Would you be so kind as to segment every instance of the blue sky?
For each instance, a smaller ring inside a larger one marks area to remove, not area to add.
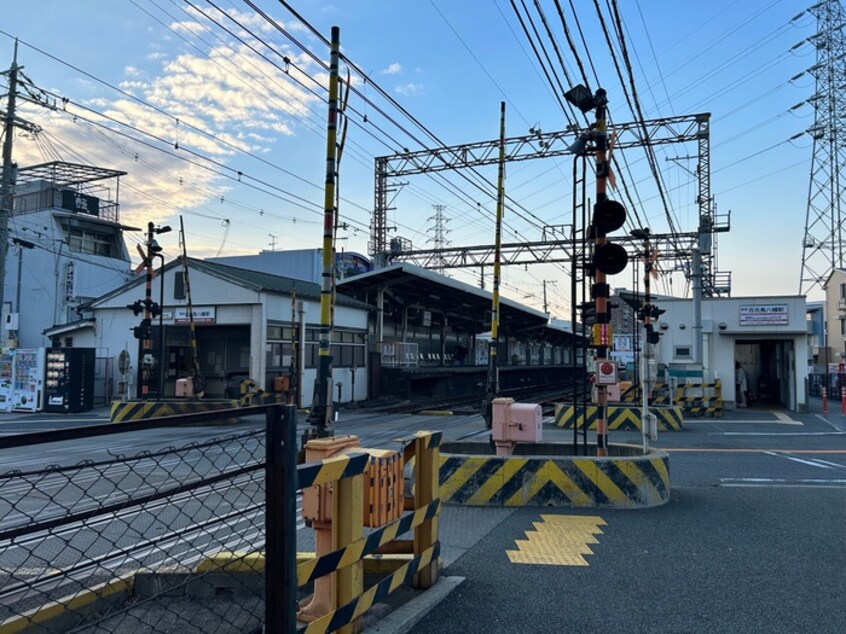
[[[296,44],[240,0],[213,0],[226,17],[205,0],[32,1],[5,5],[2,31],[23,40],[18,57],[32,83],[70,100],[66,113],[25,105],[22,114],[45,129],[38,140],[18,137],[15,159],[23,165],[59,157],[127,170],[121,193],[124,220],[139,227],[148,221],[174,223],[184,214],[190,254],[201,256],[320,245],[325,151],[325,72]],[[811,138],[800,134],[813,124],[813,109],[808,105],[792,110],[816,91],[810,75],[790,80],[816,61],[810,44],[792,48],[817,30],[810,14],[792,21],[808,4],[791,0],[716,0],[705,4],[656,0],[620,0],[619,7],[640,101],[647,118],[710,112],[712,189],[719,214],[731,211],[732,232],[719,236],[718,269],[732,271],[734,296],[798,292],[811,156]],[[522,135],[533,127],[552,132],[568,124],[518,22],[511,0],[420,1],[341,0],[330,3],[308,0],[292,3],[305,19],[328,37],[331,26],[340,25],[343,53],[446,144],[494,139],[498,133],[500,100],[507,101],[507,135]],[[352,79],[371,104],[354,95],[350,100],[350,127],[340,172],[341,212],[349,224],[338,246],[366,253],[373,196],[373,158],[403,148],[420,149],[421,132],[355,72]],[[474,188],[455,174],[448,185],[428,176],[410,177],[396,196],[388,222],[416,246],[426,248],[434,205],[445,205],[452,245],[492,244],[495,193]],[[529,212],[547,225],[568,223],[571,204],[571,159],[545,159],[509,165],[505,189],[524,210],[508,209],[506,240],[540,240],[538,224],[520,218]],[[615,121],[633,121],[592,0],[560,0],[575,39],[580,25]],[[696,153],[695,145],[661,147],[655,154],[679,229],[692,232],[696,226],[694,162],[678,158]],[[541,308],[542,281],[547,279],[551,313],[569,316],[568,279],[562,268],[546,264],[505,270],[503,294]],[[641,149],[625,151],[633,173],[625,175],[653,232],[667,232],[665,213]],[[329,56],[324,46],[277,1],[252,0],[287,32],[323,60]],[[540,1],[567,68],[578,78],[576,61],[566,42],[553,0]],[[678,273],[661,279],[658,292],[684,293],[686,284]],[[0,35],[0,67],[11,62],[12,39]],[[612,279],[613,286],[632,286],[631,269]],[[114,85],[159,109],[154,110],[96,81]],[[465,281],[478,280],[479,269],[450,273]],[[163,241],[167,254],[177,256],[176,234]],[[532,10],[538,29],[543,28],[532,0],[513,1]],[[587,67],[589,59],[578,40],[579,56]],[[494,182],[496,168],[479,170]],[[228,27],[242,42],[210,20]]]

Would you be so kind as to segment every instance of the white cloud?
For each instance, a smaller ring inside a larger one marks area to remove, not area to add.
[[[392,63],[386,68],[379,72],[382,74],[389,75],[399,74],[402,70],[402,66],[399,62]]]
[[[396,87],[394,90],[398,93],[407,96],[413,96],[417,95],[422,94],[424,88],[423,84],[415,83],[408,83]]]
[[[306,54],[279,45],[277,50],[292,60],[287,74],[281,58],[276,66],[255,54],[245,45],[233,39],[226,45],[218,42],[206,53],[176,55],[157,51],[147,56],[148,60],[164,63],[125,67],[124,81],[116,82],[125,90],[169,114],[159,112],[124,96],[108,92],[86,80],[80,80],[70,98],[102,113],[114,121],[69,104],[66,111],[49,112],[31,105],[24,108],[45,130],[44,141],[52,143],[63,161],[92,163],[107,168],[124,170],[129,174],[122,178],[121,220],[129,225],[145,226],[147,221],[168,222],[177,214],[195,211],[216,216],[231,216],[233,207],[219,203],[238,183],[215,172],[227,172],[224,168],[203,169],[201,158],[191,155],[192,151],[251,174],[250,158],[237,155],[239,149],[264,157],[298,130],[297,118],[314,115],[310,110],[322,100],[291,80],[296,76],[309,86],[306,74],[325,82],[325,72]],[[42,154],[42,145],[23,138],[16,145],[16,158],[22,166],[56,159],[54,155]],[[258,16],[232,12],[233,16],[256,33],[266,33],[274,28]],[[124,122],[159,139],[155,140],[114,122]],[[196,27],[180,24],[181,33],[195,33]],[[163,44],[168,35],[157,31],[158,44]],[[160,147],[169,153],[159,152],[144,143]],[[247,33],[238,34],[255,46]],[[108,130],[120,131],[124,136],[113,134]],[[186,157],[199,164],[185,162]]]

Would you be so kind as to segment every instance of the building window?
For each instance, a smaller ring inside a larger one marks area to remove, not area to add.
[[[842,300],[846,300],[846,283],[841,283],[840,286],[840,299]]]
[[[845,318],[840,317],[839,320],[840,328],[840,332],[841,336],[846,335],[846,318]]]
[[[674,358],[681,359],[691,359],[691,348],[688,346],[674,346],[673,350]]]
[[[333,358],[332,364],[333,368],[350,367],[364,367],[366,355],[366,334],[362,331],[346,331],[335,329],[332,335],[333,341],[330,352]],[[318,366],[319,358],[319,331],[315,329],[306,329],[305,368],[314,368]]]
[[[64,347],[69,348],[73,347],[73,337],[65,337],[64,342]]]
[[[173,299],[186,299],[185,284],[185,280],[184,271],[177,271],[174,277],[174,292]]]
[[[68,244],[71,251],[74,252],[108,257],[112,257],[113,234],[94,230],[89,228],[70,228],[68,231]]]

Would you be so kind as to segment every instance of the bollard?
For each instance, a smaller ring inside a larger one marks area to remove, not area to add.
[[[846,415],[846,386],[842,386],[844,387],[841,387],[841,415]]]
[[[427,448],[427,444],[431,438],[431,434],[415,439],[415,477],[414,502],[417,509],[429,504],[439,497],[440,493],[439,476],[439,447]],[[413,550],[415,557],[425,551],[438,541],[439,521],[437,516],[414,529]],[[419,569],[413,580],[413,587],[424,589],[429,588],[437,582],[438,576],[438,558],[434,558],[432,562]]]
[[[828,411],[827,389],[824,385],[821,389],[822,401],[822,413],[827,415]]]

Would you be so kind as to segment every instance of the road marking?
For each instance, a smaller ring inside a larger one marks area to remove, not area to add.
[[[838,431],[842,431],[837,425],[830,421],[826,418],[819,414],[815,414],[815,416],[830,426],[834,429]]]
[[[793,425],[797,425],[801,426],[804,424],[802,422],[794,420],[788,415],[783,412],[779,411],[770,411],[778,420],[780,424]]]
[[[708,435],[741,436],[829,436],[846,435],[846,431],[833,431],[831,432],[709,432]]]
[[[772,420],[750,419],[716,419],[694,420],[684,419],[684,425],[686,426],[691,424],[695,425],[700,424],[762,424],[781,425],[804,426],[804,423],[791,419],[785,417],[784,419]]]
[[[720,486],[727,487],[819,487],[846,488],[846,479],[798,479],[768,478],[720,478]]]
[[[805,459],[793,456],[781,454],[781,453],[770,451],[766,451],[765,454],[786,459],[803,464],[819,468],[831,469],[834,463],[820,464],[825,461],[819,461],[815,459]]]
[[[541,522],[533,522],[534,530],[525,532],[526,540],[514,540],[518,550],[506,550],[510,563],[521,564],[538,564],[568,566],[590,566],[584,555],[594,554],[589,545],[599,543],[595,535],[603,534],[601,527],[607,524],[600,516],[579,516],[541,515]]]
[[[663,448],[660,450],[670,453],[765,453],[772,450],[772,448]],[[780,449],[781,453],[798,454],[846,454],[846,449]]]

